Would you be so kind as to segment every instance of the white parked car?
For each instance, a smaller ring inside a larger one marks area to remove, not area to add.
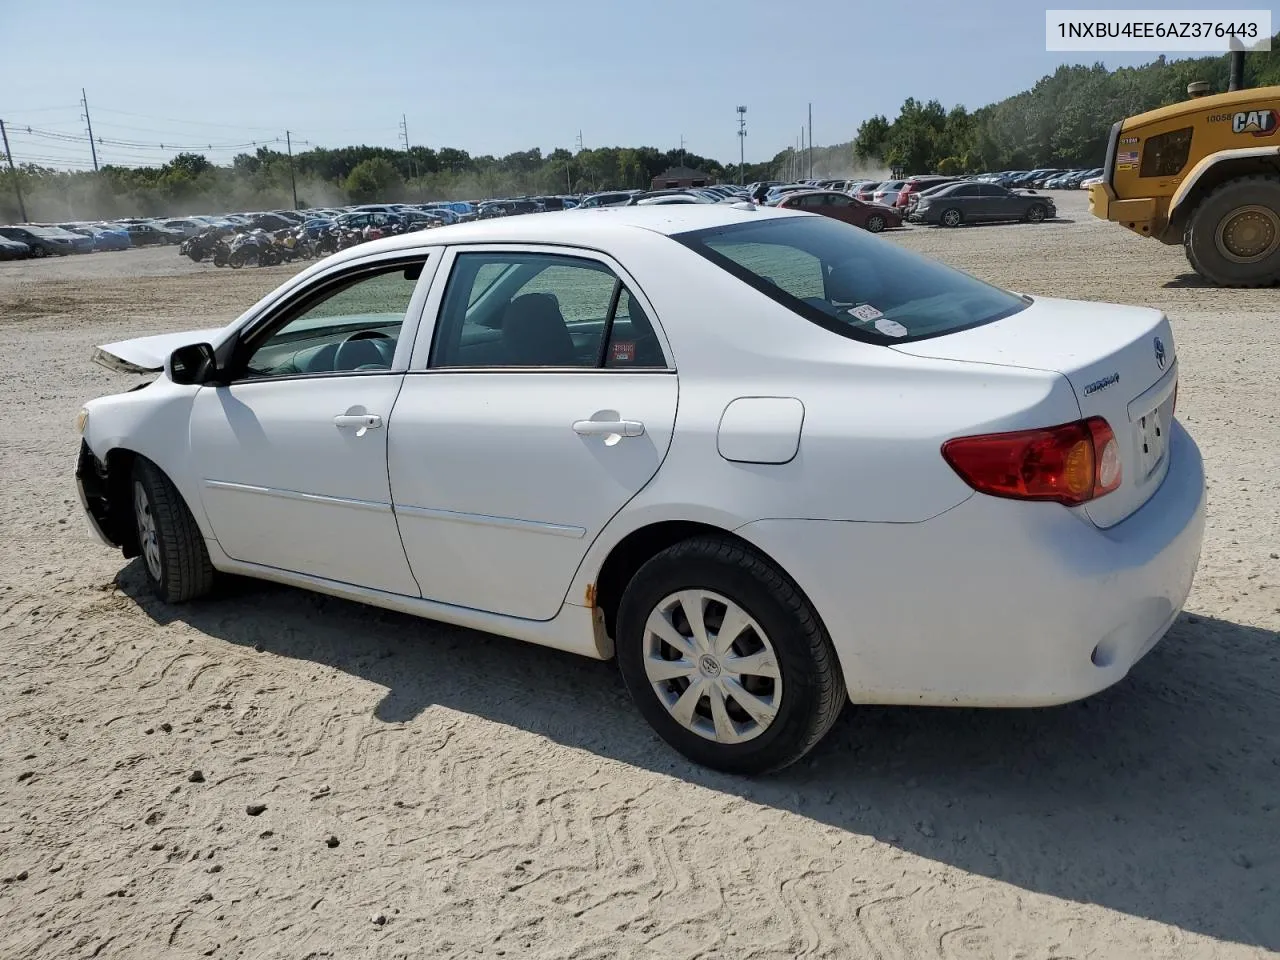
[[[686,204],[490,220],[362,244],[309,267],[224,327],[103,345],[97,359],[118,369],[159,374],[147,387],[91,401],[80,415],[79,488],[92,528],[140,564],[160,598],[177,603],[209,593],[218,571],[264,578],[603,659],[615,656],[641,712],[671,745],[699,763],[739,772],[769,771],[795,761],[820,740],[846,702],[1009,707],[1058,704],[1111,686],[1169,629],[1188,592],[1201,551],[1205,484],[1199,450],[1174,417],[1179,368],[1168,320],[1156,310],[1029,297],[1003,291],[831,218],[753,206]]]

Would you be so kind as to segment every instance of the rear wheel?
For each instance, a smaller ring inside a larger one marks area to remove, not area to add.
[[[733,773],[752,774],[776,770],[795,762],[812,749],[832,726],[847,697],[830,637],[807,599],[784,573],[737,541],[702,536],[663,550],[640,568],[624,592],[617,619],[618,659],[622,676],[641,713],[665,741],[694,762]]]
[[[214,573],[202,534],[180,493],[164,473],[150,461],[140,457],[134,463],[131,490],[136,533],[147,579],[152,589],[160,599],[170,603],[180,603],[203,596],[212,589]]]
[[[940,219],[941,225],[947,227],[958,227],[963,221],[963,214],[958,208],[948,208],[942,212]]]
[[[873,214],[866,219],[865,227],[869,232],[876,233],[882,232],[886,226],[886,219],[881,215],[877,214]]]
[[[1189,262],[1198,274],[1216,285],[1232,287],[1257,287],[1280,283],[1280,177],[1259,175],[1238,178],[1220,185],[1201,201],[1190,217],[1184,231],[1184,247]]]
[[[231,268],[236,269],[242,268],[245,264],[246,260],[246,256],[242,248],[230,253],[228,260],[228,264]]]

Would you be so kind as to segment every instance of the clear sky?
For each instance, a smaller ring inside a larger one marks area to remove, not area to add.
[[[850,140],[860,122],[876,112],[892,117],[906,96],[976,107],[1026,88],[1061,62],[1141,63],[1153,55],[1063,55],[1044,51],[1044,5],[1021,0],[767,1],[557,0],[0,0],[0,117],[11,126],[14,155],[62,166],[88,163],[88,144],[68,138],[85,135],[78,98],[85,87],[96,137],[131,142],[101,147],[102,162],[162,162],[178,146],[198,146],[216,162],[225,162],[251,142],[291,133],[300,141],[329,146],[361,143],[396,146],[403,113],[412,144],[456,146],[476,154],[576,146],[635,145],[678,147],[725,161],[738,159],[736,105],[747,105],[746,159],[763,161],[796,141],[811,100],[816,144]],[[1160,0],[1165,9],[1196,5]]]

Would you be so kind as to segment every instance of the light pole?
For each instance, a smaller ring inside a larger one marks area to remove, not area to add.
[[[739,177],[740,186],[745,184],[745,175],[744,171],[745,161],[745,138],[746,134],[745,117],[748,108],[744,105],[740,105],[735,109],[737,110],[739,126],[738,134],[740,142],[740,154]]]

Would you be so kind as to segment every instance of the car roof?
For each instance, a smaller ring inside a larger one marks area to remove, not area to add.
[[[806,216],[801,212],[758,207],[744,200],[741,205],[701,203],[606,207],[521,215],[442,226],[425,233],[404,234],[361,244],[344,251],[352,260],[365,254],[449,244],[512,243],[532,244],[545,243],[594,248],[640,230],[669,236],[689,231],[756,222],[766,219]]]

